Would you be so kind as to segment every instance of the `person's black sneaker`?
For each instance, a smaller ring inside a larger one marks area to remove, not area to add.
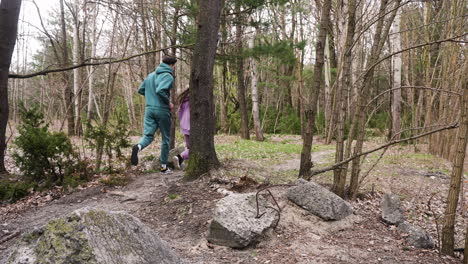
[[[139,144],[137,144],[132,147],[131,162],[131,164],[135,166],[138,165],[138,153],[140,150],[139,146],[137,145]]]
[[[173,159],[173,163],[175,168],[180,169],[181,169],[181,166],[184,160],[183,159],[180,155],[179,153],[178,155],[174,156]]]
[[[166,168],[160,167],[160,173],[163,174],[171,174],[173,173],[172,170],[167,167]]]

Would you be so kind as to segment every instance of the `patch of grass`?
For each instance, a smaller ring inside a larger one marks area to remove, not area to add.
[[[287,144],[290,142],[295,140],[284,139],[280,143],[272,142],[262,142],[251,140],[238,140],[232,143],[220,144],[216,145],[216,150],[220,157],[224,158],[233,159],[260,160],[261,159],[272,159],[283,158],[285,155],[300,154],[303,146],[299,144]],[[314,145],[312,150],[313,152],[331,149],[335,147],[331,145]]]
[[[170,194],[167,196],[170,200],[174,200],[180,198],[180,195],[178,194]]]
[[[382,163],[392,165],[402,164],[406,167],[422,169],[421,168],[434,172],[442,172],[446,174],[450,174],[450,169],[446,167],[446,163],[447,163],[444,159],[434,156],[430,154],[418,153],[403,153],[401,154],[391,155],[387,155],[382,159]]]
[[[171,202],[180,200],[182,197],[181,195],[177,194],[168,194],[164,199],[165,203],[169,203]]]
[[[294,183],[296,182],[298,178],[299,170],[297,169],[293,169],[295,170],[284,170],[278,171],[271,176],[270,181],[271,184],[283,184]]]

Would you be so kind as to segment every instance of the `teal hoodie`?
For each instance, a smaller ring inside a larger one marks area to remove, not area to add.
[[[169,105],[170,101],[170,91],[172,88],[174,80],[172,67],[165,63],[161,63],[154,72],[150,73],[140,86],[137,93],[144,95],[146,100],[146,107],[153,107],[161,110],[165,110],[170,111]]]

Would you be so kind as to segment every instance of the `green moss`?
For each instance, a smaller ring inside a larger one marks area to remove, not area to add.
[[[52,263],[60,264],[71,263],[97,263],[88,241],[85,235],[82,231],[82,225],[76,220],[78,219],[73,217],[68,219],[58,218],[60,219],[50,221],[46,227],[45,227],[43,235],[38,239],[35,251],[37,258],[37,263],[45,264]]]
[[[196,153],[191,153],[187,169],[184,178],[184,180],[188,181],[192,181],[198,179],[202,174],[206,173],[210,170],[210,166],[209,162],[201,157]]]
[[[167,197],[168,199],[173,200],[180,199],[180,195],[176,194],[169,194]]]

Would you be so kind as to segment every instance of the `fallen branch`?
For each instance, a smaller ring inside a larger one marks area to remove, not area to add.
[[[48,70],[44,70],[34,73],[22,75],[20,74],[9,74],[7,78],[20,79],[24,79],[42,75],[46,75],[50,73],[60,72],[67,71],[83,67],[90,66],[106,65],[109,64],[118,63],[130,60],[134,58],[140,57],[146,55],[174,48],[187,48],[193,45],[191,43],[186,45],[175,45],[155,50],[148,51],[138,54],[133,55],[128,57],[114,60],[110,60],[98,62],[86,62],[63,68],[54,69]]]
[[[6,236],[0,240],[0,244],[2,244],[14,238],[20,234],[22,232],[18,231],[16,231]]]
[[[308,177],[305,179],[309,180],[312,176],[326,172],[337,168],[344,164],[345,164],[355,159],[364,155],[366,155],[390,146],[396,144],[417,139],[423,137],[439,132],[450,129],[458,128],[459,127],[458,122],[453,124],[437,129],[418,135],[411,137],[398,140],[391,141],[379,147],[370,150],[365,152],[360,153],[347,159],[340,162],[324,168],[322,169],[310,171]]]

